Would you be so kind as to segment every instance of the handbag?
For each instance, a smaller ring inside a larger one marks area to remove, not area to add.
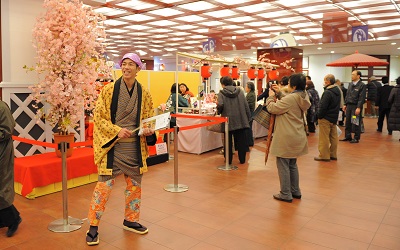
[[[224,133],[225,128],[224,125],[225,123],[223,122],[221,123],[215,124],[207,126],[206,129],[212,132],[220,133]],[[217,115],[215,112],[214,116],[216,117],[220,117],[220,115]],[[214,120],[206,120],[209,122],[216,121]]]
[[[264,127],[268,129],[269,127],[271,115],[266,109],[267,108],[263,105],[259,105],[255,110],[253,114],[252,119],[256,121]]]

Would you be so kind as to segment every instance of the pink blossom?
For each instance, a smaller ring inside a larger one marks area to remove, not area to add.
[[[29,87],[32,91],[32,99],[37,103],[48,103],[50,107],[48,110],[38,109],[37,116],[44,117],[63,134],[67,134],[69,129],[75,127],[83,117],[85,108],[93,109],[97,95],[95,82],[99,73],[109,73],[109,68],[105,66],[103,55],[104,45],[98,42],[106,37],[105,28],[100,26],[106,18],[95,12],[90,8],[84,7],[80,0],[44,0],[45,13],[38,17],[33,30],[34,47],[37,53],[35,71],[42,76],[37,83]]]

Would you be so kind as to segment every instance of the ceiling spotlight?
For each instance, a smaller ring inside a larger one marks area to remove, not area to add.
[[[392,42],[391,45],[396,45],[396,42]]]
[[[334,51],[330,51],[330,53],[334,53]]]
[[[316,49],[320,50],[323,48],[319,47]]]
[[[236,39],[236,36],[233,36],[230,38],[235,39]]]

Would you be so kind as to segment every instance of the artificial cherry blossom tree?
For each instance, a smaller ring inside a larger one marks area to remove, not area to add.
[[[84,116],[84,110],[90,110],[94,108],[94,102],[97,96],[96,83],[100,71],[107,71],[103,57],[105,36],[104,17],[93,11],[90,7],[84,6],[80,0],[44,0],[43,8],[47,11],[38,18],[33,30],[33,41],[37,54],[37,63],[32,69],[39,73],[38,82],[30,87],[32,91],[32,97],[36,104],[37,112],[37,117],[44,117],[52,126],[56,126],[60,134],[68,134],[69,129],[75,127]],[[39,103],[45,104],[43,108],[38,108]]]

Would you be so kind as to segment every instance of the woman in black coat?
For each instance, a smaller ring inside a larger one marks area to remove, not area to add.
[[[246,85],[245,92],[246,90],[246,100],[248,104],[251,114],[252,116],[255,109],[256,98],[255,91],[255,86],[253,82],[248,82]],[[254,140],[252,130],[253,119],[250,119],[249,124],[250,128],[247,130],[246,131],[246,135],[249,146],[254,146]]]
[[[391,108],[388,121],[388,127],[389,131],[400,131],[400,78],[399,76],[396,80],[396,86],[392,89],[388,100],[389,104],[391,104]]]

